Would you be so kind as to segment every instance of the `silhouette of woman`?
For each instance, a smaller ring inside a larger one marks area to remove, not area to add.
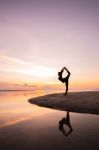
[[[71,73],[70,73],[66,67],[63,67],[61,71],[59,72],[58,73],[58,77],[59,75],[58,79],[62,82],[65,83],[66,89],[65,94],[63,95],[67,95],[68,89],[68,81]],[[66,70],[68,74],[64,79],[62,76],[62,74],[64,70]]]
[[[61,118],[63,119],[59,121],[59,129],[63,134],[64,136],[68,136],[73,130],[72,126],[71,126],[69,113],[67,110],[66,118]],[[64,125],[68,126],[69,130],[67,133],[64,127]]]

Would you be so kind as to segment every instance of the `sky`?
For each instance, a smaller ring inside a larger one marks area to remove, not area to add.
[[[64,65],[69,69],[71,73],[70,82],[70,88],[73,89],[95,90],[99,90],[99,33],[99,0],[13,0],[0,0],[0,89],[15,89],[23,87],[29,88],[37,86],[48,85],[52,85],[57,87],[58,85],[63,86],[58,79],[57,73]],[[65,76],[66,72],[62,75]]]

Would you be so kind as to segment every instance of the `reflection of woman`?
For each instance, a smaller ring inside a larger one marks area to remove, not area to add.
[[[70,76],[70,73],[66,67],[63,67],[61,71],[59,72],[58,73],[58,77],[59,75],[58,79],[62,82],[65,83],[66,87],[66,90],[64,95],[67,95],[68,89],[68,80]],[[64,70],[66,70],[68,74],[64,79],[62,76],[62,74]]]
[[[69,112],[67,110],[67,114],[65,119],[64,117],[63,119],[59,121],[59,130],[64,134],[62,135],[68,136],[73,130],[71,125],[70,120]],[[64,127],[64,125],[68,126],[69,130],[67,133]]]

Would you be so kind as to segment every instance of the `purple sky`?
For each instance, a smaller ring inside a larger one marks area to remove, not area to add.
[[[98,61],[99,53],[99,0],[30,0],[0,0],[0,77],[1,81],[8,81],[20,79],[27,83],[30,81],[28,80],[34,81],[57,82],[57,72],[63,66],[67,66],[72,73],[71,82],[86,82],[88,79],[88,84],[90,82],[95,83],[94,88],[98,88],[99,82],[99,59]],[[41,77],[39,72],[47,72],[45,74],[43,73]],[[24,73],[24,79],[22,78]],[[38,69],[34,68],[38,67]],[[32,72],[35,71],[36,73]]]

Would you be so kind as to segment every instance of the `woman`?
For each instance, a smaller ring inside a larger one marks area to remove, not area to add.
[[[65,83],[66,89],[65,94],[63,95],[67,95],[68,89],[68,81],[71,73],[70,73],[66,67],[63,67],[61,71],[59,72],[58,73],[58,77],[59,75],[58,79],[62,82]],[[64,70],[66,70],[68,74],[64,79],[62,76],[62,74]]]

